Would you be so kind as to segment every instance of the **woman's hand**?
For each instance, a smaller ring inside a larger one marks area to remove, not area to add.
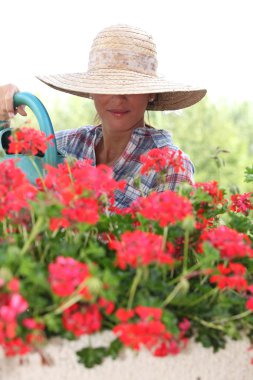
[[[19,92],[19,90],[15,85],[11,84],[7,84],[7,85],[0,86],[0,120],[8,120],[14,117],[14,115],[18,113],[23,116],[27,116],[24,105],[18,106],[15,110],[14,108],[13,101],[13,97],[15,93]]]

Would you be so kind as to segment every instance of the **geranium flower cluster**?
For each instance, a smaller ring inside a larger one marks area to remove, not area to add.
[[[62,209],[60,217],[52,217],[50,221],[50,226],[51,230],[55,230],[68,227],[74,223],[81,223],[96,224],[99,219],[99,213],[103,212],[105,207],[110,208],[114,201],[114,192],[117,190],[123,190],[125,186],[125,181],[115,181],[112,176],[112,169],[103,165],[96,167],[92,166],[89,160],[74,162],[70,170],[70,164],[67,162],[60,164],[57,168],[46,166],[47,173],[43,181],[38,180],[42,189],[61,204]]]
[[[203,242],[208,242],[215,248],[219,249],[222,258],[227,259],[233,259],[239,257],[243,257],[247,256],[253,258],[253,250],[251,247],[252,244],[250,238],[245,234],[237,232],[237,231],[226,226],[222,226],[209,230],[204,230],[200,238]],[[203,243],[200,243],[200,251],[202,251]]]
[[[187,217],[193,215],[192,205],[188,199],[173,192],[169,190],[159,193],[154,192],[146,197],[140,198],[133,202],[129,210],[135,217],[138,213],[147,219],[157,221],[162,228],[169,224],[174,224],[182,221]]]
[[[142,346],[146,347],[154,356],[167,356],[168,354],[177,355],[182,349],[186,347],[188,340],[185,334],[190,327],[190,322],[185,318],[179,325],[179,333],[175,337],[167,330],[165,325],[162,320],[162,309],[150,307],[136,306],[135,308],[130,310],[118,309],[116,313],[117,318],[122,322],[114,327],[113,332],[117,335],[124,345],[138,351],[140,350]]]
[[[211,276],[210,281],[212,283],[217,283],[217,284],[220,289],[229,288],[234,289],[238,291],[243,291],[247,290],[248,286],[247,280],[245,278],[246,271],[246,267],[240,263],[230,262],[227,267],[223,264],[220,264],[217,266],[218,274],[214,275]]]
[[[27,301],[20,293],[20,284],[18,279],[14,278],[6,283],[1,277],[0,280],[0,344],[5,352],[6,356],[20,355],[24,355],[32,351],[37,344],[42,344],[44,339],[43,335],[44,325],[43,323],[36,322],[36,320],[32,318],[23,318],[20,326],[19,317],[25,313],[29,306]],[[25,338],[22,339],[19,335],[19,332],[21,325],[24,329]]]
[[[246,215],[251,211],[249,210],[253,210],[253,193],[247,192],[249,193],[241,194],[235,194],[231,195],[231,200],[232,202],[231,207],[230,205],[232,211],[237,212],[244,213],[242,214]]]
[[[166,173],[168,169],[173,168],[174,172],[177,173],[186,171],[183,165],[183,152],[180,150],[173,150],[168,147],[162,148],[156,148],[149,151],[146,155],[142,155],[140,159],[141,163],[143,164],[141,170],[141,174],[148,174],[152,170],[159,173]]]
[[[47,151],[48,145],[53,140],[53,135],[47,136],[44,132],[28,127],[23,127],[22,129],[20,128],[13,129],[11,136],[9,138],[10,144],[9,142],[8,151],[9,154],[24,154],[34,156],[38,154],[42,155]]]
[[[79,303],[78,305],[77,303],[66,309],[63,313],[63,325],[66,330],[70,331],[77,337],[86,334],[91,334],[101,329],[101,325],[102,317],[99,310],[98,306],[96,304],[90,305]]]
[[[58,256],[55,262],[51,262],[48,267],[49,275],[49,282],[53,293],[61,297],[71,296],[78,287],[78,293],[83,295],[87,299],[91,298],[91,294],[90,294],[88,289],[85,285],[85,281],[90,277],[88,266],[86,264],[79,262],[73,258],[69,257]]]
[[[116,250],[116,265],[120,268],[124,270],[128,265],[134,268],[141,266],[146,266],[153,263],[162,264],[166,264],[170,265],[174,262],[173,258],[174,248],[171,243],[167,242],[164,250],[163,247],[163,237],[150,232],[145,232],[136,230],[132,232],[124,232],[121,236],[121,241],[111,240],[109,243],[109,247]]]
[[[42,352],[42,345],[53,336],[74,339],[86,334],[92,339],[92,334],[108,329],[113,332],[114,340],[106,346],[96,348],[92,346],[81,350],[80,359],[85,364],[94,365],[110,355],[115,359],[123,346],[139,351],[144,347],[156,356],[174,355],[182,351],[190,338],[194,337],[205,346],[207,341],[216,350],[223,348],[226,338],[238,339],[238,331],[247,331],[249,337],[253,337],[253,241],[252,192],[228,196],[215,180],[193,185],[183,184],[176,193],[169,190],[158,193],[153,192],[134,201],[128,209],[117,212],[114,206],[114,195],[117,190],[124,192],[125,182],[115,180],[111,169],[103,165],[95,167],[87,160],[76,160],[71,157],[57,167],[44,166],[45,176],[37,180],[36,187],[29,183],[24,173],[16,167],[16,160],[6,160],[0,163],[0,344],[6,355],[23,355],[32,351]],[[145,175],[151,170],[164,174],[165,170],[183,171],[181,153],[164,149],[151,151],[140,159],[143,165],[140,175]],[[37,154],[43,151],[48,142],[24,129],[18,136],[21,153]],[[37,147],[36,153],[28,143],[28,137]]]
[[[21,210],[25,209],[29,209],[29,200],[35,199],[37,193],[37,189],[32,185],[28,181],[25,175],[21,170],[17,168],[13,159],[7,160],[1,163],[1,169],[0,192],[0,221],[6,218],[15,218],[19,214]]]

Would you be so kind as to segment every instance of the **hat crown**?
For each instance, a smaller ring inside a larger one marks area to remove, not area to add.
[[[88,72],[93,72],[102,69],[126,70],[148,75],[153,76],[157,76],[157,59],[156,46],[151,36],[141,29],[124,25],[116,25],[103,29],[95,38],[91,47],[89,58]]]

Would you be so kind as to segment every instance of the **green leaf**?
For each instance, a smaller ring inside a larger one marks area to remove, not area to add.
[[[244,215],[240,213],[234,213],[230,212],[229,215],[230,219],[228,224],[227,225],[231,228],[237,230],[237,231],[242,233],[246,233],[251,230],[253,230],[253,224],[251,220]]]
[[[107,348],[103,347],[91,348],[93,347],[88,347],[80,350],[76,352],[77,356],[79,357],[78,362],[84,364],[87,368],[91,368],[102,363],[104,358],[108,356],[108,352]]]
[[[117,357],[118,357],[119,353],[123,346],[123,344],[118,338],[111,342],[111,343],[109,347],[107,352],[109,356],[111,356],[114,361]]]
[[[165,325],[168,331],[174,335],[174,336],[178,336],[179,333],[178,322],[176,317],[171,311],[165,310],[164,309],[162,317],[162,321]]]
[[[206,242],[204,242],[203,245],[203,253],[197,255],[197,258],[201,266],[201,270],[202,269],[208,268],[211,264],[213,264],[219,260],[220,259],[220,255],[219,251],[214,248],[213,246]]]
[[[253,182],[253,165],[252,168],[248,167],[246,167],[245,172],[245,182]]]
[[[63,336],[62,331],[64,331],[64,329],[62,325],[62,319],[60,315],[51,314],[47,314],[49,315],[44,316],[44,322],[46,325],[47,332],[49,336],[59,335]]]
[[[83,364],[88,368],[91,368],[102,363],[105,357],[110,356],[111,356],[114,361],[117,357],[118,357],[119,353],[123,346],[123,344],[117,337],[115,340],[111,342],[110,346],[108,348],[104,347],[100,347],[94,348],[90,347],[84,348],[76,352],[76,353],[79,358],[79,362]]]
[[[199,328],[197,336],[195,340],[203,345],[203,347],[207,348],[211,347],[213,348],[213,352],[218,352],[220,348],[221,349],[225,348],[226,342],[225,338],[224,337],[224,333],[215,329],[216,330],[213,330],[209,328]]]

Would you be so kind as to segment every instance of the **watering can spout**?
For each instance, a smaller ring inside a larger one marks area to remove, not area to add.
[[[30,182],[35,183],[39,175],[38,170],[43,176],[43,170],[44,164],[48,164],[52,166],[56,166],[64,160],[63,156],[59,155],[57,151],[56,141],[55,136],[54,129],[50,118],[48,113],[46,109],[42,103],[37,97],[30,93],[26,92],[20,92],[15,94],[13,99],[14,103],[14,107],[21,105],[25,105],[29,107],[32,111],[36,117],[41,131],[44,132],[47,137],[51,135],[53,136],[51,145],[50,143],[44,157],[34,156],[33,160],[38,168],[34,168],[34,164],[29,157],[21,154],[17,154],[15,155],[7,153],[8,139],[11,133],[11,128],[2,128],[0,131],[0,149],[1,147],[4,155],[0,158],[0,162],[9,159],[14,158],[16,161],[16,165],[25,173],[28,178]]]

